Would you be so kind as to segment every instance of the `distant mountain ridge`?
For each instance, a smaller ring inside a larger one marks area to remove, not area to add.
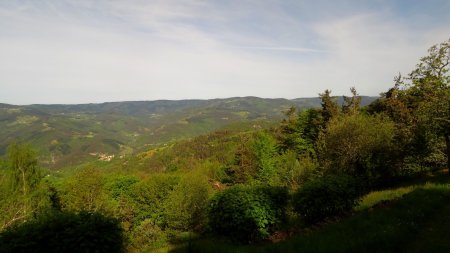
[[[86,104],[66,105],[62,104],[48,105],[39,104],[20,106],[0,103],[0,155],[5,153],[7,145],[14,140],[28,142],[38,149],[44,166],[56,168],[80,163],[90,159],[127,155],[153,146],[184,138],[192,137],[229,126],[246,128],[279,120],[283,118],[283,112],[292,106],[302,109],[320,106],[320,98],[270,99],[254,97],[234,97],[233,98],[202,100],[170,100],[111,102],[92,104]],[[377,98],[362,96],[362,105],[367,105]],[[338,102],[343,102],[341,97]]]

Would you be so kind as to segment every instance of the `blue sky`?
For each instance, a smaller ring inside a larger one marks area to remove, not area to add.
[[[347,94],[350,87],[355,86],[361,95],[377,95],[392,86],[394,76],[401,72],[405,74],[412,70],[429,47],[450,38],[450,0],[408,1],[383,0],[365,1],[301,1],[249,0],[227,1],[173,0],[149,1],[126,0],[120,1],[106,0],[0,1],[0,102],[13,104],[52,103],[85,103],[139,100],[212,98],[240,96],[279,97],[290,98],[315,96],[326,89],[331,89],[335,95]]]

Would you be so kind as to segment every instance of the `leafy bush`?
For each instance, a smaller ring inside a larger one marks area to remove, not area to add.
[[[148,219],[142,222],[130,233],[129,240],[129,250],[132,252],[149,252],[156,249],[162,247],[166,243],[167,239],[166,234],[162,231],[160,227],[155,224],[152,220]]]
[[[10,228],[0,234],[0,252],[6,253],[11,252],[17,253],[24,252],[123,252],[123,244],[122,231],[117,220],[95,213],[87,213],[83,212],[78,214],[70,213],[55,212]]]
[[[169,195],[179,183],[179,177],[171,175],[159,174],[155,174],[145,180],[132,184],[129,190],[129,204],[133,210],[133,223],[136,225],[149,218],[159,226],[163,226],[164,204]]]
[[[294,194],[293,201],[294,208],[304,219],[309,224],[317,222],[329,217],[337,216],[351,210],[357,203],[360,196],[359,192],[360,192],[354,179],[348,176],[327,176],[306,183]]]
[[[61,199],[63,210],[79,212],[77,211],[98,212],[108,213],[111,209],[107,201],[108,197],[105,190],[105,175],[99,168],[89,167],[78,170],[74,175],[67,178],[63,184],[62,183]]]
[[[262,239],[270,235],[273,230],[285,220],[285,209],[287,204],[288,194],[286,188],[278,187],[247,186],[243,185],[236,185],[216,194],[211,201],[209,212],[209,223],[211,228],[215,233],[243,242],[249,242]]]
[[[271,185],[275,184],[277,180],[276,173],[276,169],[274,165],[275,161],[274,157],[277,153],[276,148],[276,142],[274,138],[269,134],[265,132],[256,133],[253,141],[251,144],[251,148],[255,158],[256,158],[257,170],[257,179],[261,182],[267,183]]]
[[[105,186],[109,190],[110,194],[110,196],[114,199],[118,199],[120,196],[128,194],[129,190],[131,186],[140,181],[136,177],[127,175],[125,176],[120,176],[109,178],[109,180]]]
[[[306,182],[312,180],[317,176],[318,172],[318,162],[309,155],[302,155],[298,158],[298,154],[291,150],[287,151],[279,156],[276,163],[278,176],[283,185],[287,186],[290,191],[299,189],[298,188]]]
[[[326,130],[320,136],[318,141],[319,159],[328,173],[335,174],[346,174],[354,176],[363,176],[374,179],[389,177],[395,174],[395,165],[392,161],[392,144],[394,136],[394,125],[389,119],[379,116],[369,116],[359,114],[334,118],[328,123]]]
[[[163,205],[163,221],[165,226],[171,229],[186,231],[191,230],[202,231],[206,224],[207,216],[207,211],[208,201],[210,196],[211,188],[206,177],[197,173],[185,175],[169,194]]]

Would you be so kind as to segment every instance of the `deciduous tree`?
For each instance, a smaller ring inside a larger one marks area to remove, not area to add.
[[[27,144],[12,143],[8,148],[7,159],[3,165],[3,173],[2,186],[0,190],[3,194],[2,199],[0,203],[2,211],[0,212],[3,219],[2,229],[8,227],[16,222],[23,221],[30,217],[35,210],[33,201],[34,202],[38,196],[34,194],[41,178],[40,169],[39,171],[37,156],[31,146]]]
[[[409,105],[415,112],[415,117],[419,123],[431,133],[438,138],[444,138],[446,145],[447,167],[450,167],[450,77],[449,73],[450,67],[450,39],[440,44],[432,46],[428,51],[428,55],[421,58],[415,69],[410,73],[407,79],[409,82],[406,86],[406,92]]]

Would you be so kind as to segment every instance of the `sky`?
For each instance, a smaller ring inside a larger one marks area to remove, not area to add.
[[[0,0],[0,103],[19,104],[67,104],[169,99],[204,99],[243,96],[255,96],[267,98],[286,98],[313,97],[329,88],[334,95],[349,95],[349,88],[355,86],[359,94],[375,96],[389,89],[396,75],[409,73],[432,45],[440,43],[450,38],[450,1],[446,0],[351,0],[326,1],[322,0],[144,0],[28,0]]]

